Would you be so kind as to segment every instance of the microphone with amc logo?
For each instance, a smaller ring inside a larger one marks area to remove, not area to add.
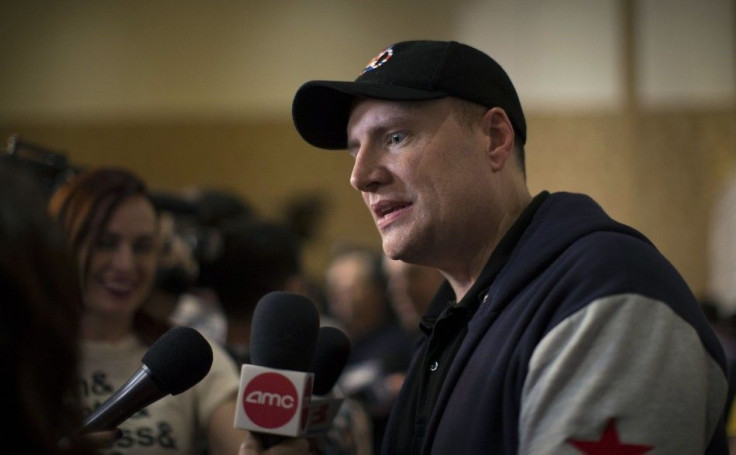
[[[234,427],[248,430],[258,437],[263,447],[267,448],[277,443],[285,437],[297,437],[305,434],[314,378],[311,368],[319,331],[319,317],[315,305],[306,297],[296,294],[279,291],[267,294],[258,302],[253,315],[251,326],[251,364],[243,364],[241,371],[241,380],[234,422]]]

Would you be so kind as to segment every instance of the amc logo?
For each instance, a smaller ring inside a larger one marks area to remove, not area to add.
[[[273,429],[283,426],[291,420],[297,411],[299,401],[297,390],[289,379],[278,373],[269,372],[261,374],[253,378],[245,387],[242,400],[243,409],[250,420],[262,428]]]

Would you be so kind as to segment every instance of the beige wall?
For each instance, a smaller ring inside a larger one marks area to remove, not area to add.
[[[585,192],[593,196],[612,216],[644,232],[681,272],[696,293],[701,295],[707,284],[707,259],[708,223],[713,204],[727,178],[736,171],[736,110],[715,112],[684,111],[675,113],[652,113],[634,118],[615,117],[579,118],[559,117],[533,118],[531,127],[536,128],[534,138],[530,143],[530,187]]]

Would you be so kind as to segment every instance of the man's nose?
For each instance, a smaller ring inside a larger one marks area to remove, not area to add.
[[[390,173],[384,163],[381,154],[367,149],[361,149],[355,156],[355,160],[350,178],[350,182],[353,187],[362,192],[372,192],[390,180]]]

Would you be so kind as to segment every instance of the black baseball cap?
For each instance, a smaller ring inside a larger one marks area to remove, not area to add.
[[[453,41],[430,41],[424,40],[399,42],[387,48],[372,59],[355,81],[309,81],[299,88],[293,101],[292,114],[297,131],[309,143],[319,148],[332,149],[347,149],[347,125],[352,104],[356,96],[387,100],[401,101],[438,99],[450,96],[473,102],[490,108],[497,107],[503,108],[512,123],[517,138],[523,145],[526,140],[526,123],[519,99],[511,80],[501,66],[488,55],[470,46]]]

